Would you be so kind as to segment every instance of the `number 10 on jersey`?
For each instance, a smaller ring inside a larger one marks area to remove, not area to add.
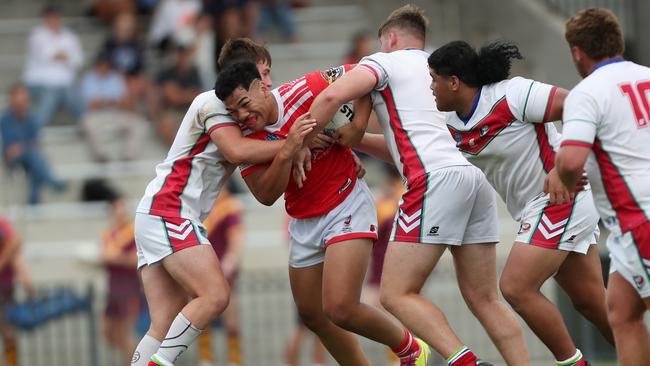
[[[647,94],[650,90],[650,80],[645,81],[641,81],[634,84],[630,83],[621,84],[619,87],[623,93],[626,95],[632,106],[636,120],[637,128],[644,128],[650,126],[650,105]],[[640,99],[641,103],[638,103]]]

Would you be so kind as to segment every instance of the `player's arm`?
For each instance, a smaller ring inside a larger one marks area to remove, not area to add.
[[[542,121],[544,123],[548,122],[557,121],[562,119],[563,110],[564,106],[564,102],[568,94],[568,90],[561,88],[557,87],[554,94],[549,98],[548,104],[548,110]]]
[[[563,184],[567,187],[569,191],[574,192],[578,183],[583,175],[585,164],[590,152],[590,147],[573,144],[565,144],[560,149],[556,157],[555,168]]]
[[[350,123],[337,129],[335,133],[335,138],[340,145],[351,147],[356,147],[361,141],[367,128],[372,108],[372,101],[370,95],[366,93],[366,95],[354,101],[354,117]]]
[[[332,118],[340,106],[346,102],[360,98],[371,92],[377,83],[377,79],[370,69],[360,65],[347,72],[339,79],[330,85],[322,92],[318,95],[312,104],[310,110],[311,117],[317,121],[317,125],[313,132],[304,140],[309,141],[315,135],[322,130],[325,126]]]
[[[365,133],[362,138],[360,144],[355,147],[355,149],[360,151],[391,164],[395,164],[386,144],[385,136],[383,134]]]
[[[284,144],[269,166],[259,168],[244,177],[245,182],[257,200],[261,203],[268,206],[272,205],[284,192],[290,179],[294,156],[302,149],[305,136],[312,132],[316,124],[315,120],[311,119],[307,113],[298,119],[291,128]]]
[[[278,154],[285,142],[283,141],[265,141],[247,138],[243,136],[239,127],[235,124],[228,124],[214,129],[210,134],[210,138],[217,146],[219,150],[230,163],[238,165],[249,163],[253,164],[270,162]]]

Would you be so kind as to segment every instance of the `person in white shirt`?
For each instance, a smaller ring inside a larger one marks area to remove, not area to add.
[[[594,324],[608,341],[613,344],[613,336],[607,321],[605,292],[596,242],[598,217],[588,185],[572,197],[560,181],[554,168],[554,160],[560,137],[553,122],[561,118],[564,99],[568,92],[564,89],[518,76],[508,80],[512,60],[522,57],[516,45],[506,42],[495,42],[480,48],[478,52],[464,41],[453,41],[442,46],[430,55],[428,61],[432,82],[431,87],[439,109],[447,112],[446,123],[460,150],[467,159],[485,173],[487,179],[504,201],[513,219],[521,224],[500,280],[501,290],[505,298],[555,356],[558,365],[580,366],[587,364],[570,336],[559,311],[539,289],[551,276],[568,294],[576,309]]]
[[[23,80],[28,87],[35,100],[35,114],[41,126],[47,125],[59,107],[64,104],[72,118],[76,121],[80,113],[80,107],[77,101],[74,87],[76,78],[80,69],[83,65],[83,54],[80,42],[76,34],[61,25],[61,13],[55,6],[49,5],[43,11],[43,24],[33,29],[29,36]]]
[[[420,8],[407,5],[394,11],[380,28],[379,34],[382,51],[366,57],[353,69],[346,73],[317,97],[310,109],[311,116],[318,121],[319,127],[324,127],[343,103],[370,94],[375,111],[385,135],[364,135],[360,146],[365,152],[393,162],[404,178],[406,189],[402,199],[386,254],[381,282],[380,297],[384,307],[446,359],[450,366],[466,366],[485,365],[454,333],[441,310],[419,293],[423,285],[444,252],[449,249],[453,256],[460,289],[469,308],[482,324],[508,364],[522,366],[530,364],[521,329],[512,311],[498,299],[496,267],[496,244],[498,240],[495,196],[483,173],[467,161],[457,149],[444,124],[444,114],[438,110],[429,90],[431,80],[427,68],[427,53],[423,51],[427,22]]]
[[[564,184],[572,190],[586,166],[597,209],[605,226],[610,232],[607,242],[611,260],[607,292],[608,318],[613,331],[620,365],[627,366],[650,365],[650,333],[644,322],[644,316],[650,305],[650,68],[623,59],[624,39],[618,19],[609,9],[591,8],[579,12],[567,21],[565,37],[571,49],[573,60],[580,75],[584,78],[569,94],[565,102],[563,114],[564,127],[561,145],[556,161],[556,168]]]

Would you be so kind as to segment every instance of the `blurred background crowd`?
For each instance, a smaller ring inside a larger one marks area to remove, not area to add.
[[[276,86],[314,70],[356,61],[378,50],[375,27],[402,2],[361,0],[4,0],[0,6],[0,150],[0,309],[1,365],[128,365],[136,333],[147,329],[147,317],[136,272],[132,212],[153,174],[155,164],[163,160],[186,110],[196,95],[212,88],[217,73],[216,62],[223,43],[234,37],[248,37],[268,45],[273,59],[272,77]],[[286,277],[286,219],[281,202],[268,209],[257,205],[237,178],[218,200],[205,225],[232,286],[240,293],[218,325],[218,333],[207,332],[184,362],[237,365],[324,364],[329,362],[318,342],[308,347],[314,354],[299,356],[299,344],[308,332],[296,323]],[[579,1],[565,0],[434,0],[413,1],[425,9],[431,21],[429,47],[460,37],[478,45],[488,39],[507,38],[518,42],[527,60],[515,66],[516,73],[570,88],[578,81],[563,41],[563,20],[578,9],[594,5],[611,7],[624,23],[630,57],[640,63],[650,64],[649,28],[637,15],[650,12],[644,0]],[[460,300],[450,267],[440,266],[428,291],[450,310],[451,321],[484,355],[497,355],[468,312],[455,306]],[[380,220],[390,228],[402,184],[394,170],[372,160],[365,160],[370,185],[376,193]],[[593,331],[566,307],[568,320],[585,348],[611,360],[612,354]],[[377,244],[365,295],[375,300],[383,248]],[[517,228],[502,208],[501,229],[503,242],[510,242]],[[551,360],[549,353],[528,333],[531,355],[541,362]],[[392,362],[381,348],[375,348],[376,365]],[[48,317],[35,314],[39,303],[52,305]],[[72,288],[73,297],[55,289]],[[551,286],[546,291],[555,295],[557,289]],[[567,301],[557,292],[558,302]]]

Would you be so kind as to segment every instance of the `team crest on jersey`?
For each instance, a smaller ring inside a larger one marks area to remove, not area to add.
[[[352,232],[351,222],[352,218],[352,215],[350,214],[344,219],[342,232],[344,233],[348,233]]]
[[[335,67],[322,71],[321,72],[322,77],[329,83],[327,84],[331,84],[339,78],[344,74],[345,70],[343,66],[337,66],[339,67]]]

